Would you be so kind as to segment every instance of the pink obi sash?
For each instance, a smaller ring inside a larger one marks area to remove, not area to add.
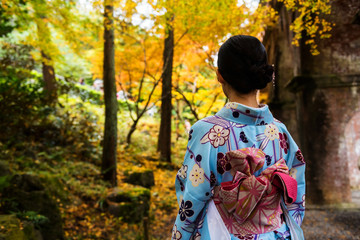
[[[258,234],[274,231],[280,227],[282,223],[281,218],[282,211],[280,206],[281,194],[286,204],[292,203],[296,200],[297,192],[297,183],[295,179],[290,176],[288,168],[284,159],[281,159],[265,170],[256,178],[253,174],[264,166],[265,155],[262,150],[255,148],[245,148],[228,152],[224,157],[226,162],[230,162],[231,166],[230,172],[234,176],[232,181],[221,183],[221,186],[215,187],[214,200],[217,209],[229,232],[235,235]]]

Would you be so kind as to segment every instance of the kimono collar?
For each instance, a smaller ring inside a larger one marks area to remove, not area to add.
[[[231,121],[248,125],[265,125],[270,123],[274,121],[274,119],[267,105],[262,105],[258,108],[251,107],[234,102],[229,102],[215,115]]]

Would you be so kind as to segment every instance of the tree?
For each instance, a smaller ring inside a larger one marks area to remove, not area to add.
[[[132,123],[126,136],[126,140],[128,147],[131,143],[132,135],[135,131],[138,124],[147,111],[154,107],[156,103],[161,99],[157,91],[157,87],[161,80],[161,64],[158,57],[161,53],[163,47],[157,36],[148,31],[123,20],[117,21],[116,29],[118,34],[118,43],[116,47],[116,57],[118,60],[116,64],[117,78],[117,82],[119,85],[126,103]]]
[[[76,14],[74,14],[74,1],[56,0],[52,1],[40,0],[22,1],[24,0],[2,0],[0,2],[2,10],[0,11],[5,19],[10,19],[16,23],[16,28],[22,32],[30,31],[36,31],[36,35],[30,34],[23,40],[26,45],[30,45],[34,47],[38,50],[38,54],[35,54],[37,58],[42,64],[42,70],[44,82],[44,87],[49,103],[53,103],[57,101],[57,85],[55,77],[55,62],[60,60],[62,57],[58,47],[54,42],[54,38],[53,36],[55,29],[59,31],[70,45],[74,48],[78,47],[77,41],[78,35],[74,29],[73,23],[77,23],[78,18]],[[36,30],[32,29],[36,26]]]
[[[162,86],[161,116],[160,129],[158,139],[158,148],[157,148],[160,153],[160,158],[168,162],[171,162],[171,131],[172,91],[172,77],[173,67],[174,45],[174,30],[172,25],[173,17],[172,13],[168,13],[166,24],[166,36],[164,41],[163,60]]]
[[[118,105],[116,96],[115,73],[114,46],[113,5],[113,0],[104,0],[104,54],[103,73],[104,89],[105,111],[105,122],[104,133],[103,150],[101,171],[104,179],[110,182],[114,187],[117,183],[116,174],[116,160],[117,138],[117,113]]]
[[[51,50],[55,48],[54,43],[53,45],[50,29],[48,23],[47,10],[45,1],[34,1],[33,6],[35,11],[35,15],[34,20],[36,24],[37,28],[37,35],[39,43],[38,45],[40,49],[42,66],[42,71],[44,83],[44,88],[47,100],[49,103],[53,103],[57,101],[57,86],[56,82],[55,75],[54,63],[51,54],[52,54]]]
[[[329,0],[311,1],[301,1],[291,0],[287,1],[273,0],[264,3],[276,11],[278,18],[276,22],[270,26],[267,26],[264,32],[263,43],[267,50],[269,62],[275,65],[275,84],[268,89],[269,97],[269,104],[275,116],[286,124],[288,129],[293,133],[293,137],[297,140],[299,136],[297,131],[298,123],[295,119],[297,114],[295,107],[294,98],[293,94],[285,87],[292,78],[301,73],[301,55],[305,53],[299,49],[300,43],[307,46],[312,55],[318,55],[317,43],[322,39],[329,38],[331,27],[333,24],[326,20],[326,15],[330,14],[331,8],[329,4]]]
[[[187,1],[178,1],[175,5],[170,1],[157,1],[154,8],[162,10],[166,8],[166,12],[162,17],[162,22],[160,19],[160,24],[164,25],[165,33],[163,60],[162,92],[161,119],[158,142],[158,151],[160,151],[160,158],[170,162],[171,160],[171,120],[172,98],[172,77],[174,57],[174,49],[176,44],[186,35],[188,36],[190,45],[183,49],[179,55],[189,50],[189,46],[196,44],[202,47],[209,45],[215,42],[218,44],[228,32],[224,33],[224,30],[232,30],[240,28],[237,21],[239,16],[244,16],[243,6],[238,7],[236,1],[231,0],[223,2],[215,1],[192,1],[191,3]],[[182,96],[186,103],[190,108],[195,117],[198,118],[196,112],[177,85],[176,90]],[[229,14],[229,10],[233,11],[234,9],[239,10],[233,12],[232,16],[234,21],[231,23],[226,15]],[[178,39],[174,45],[174,29],[179,32]],[[183,60],[178,64],[190,67],[187,62]],[[207,10],[212,12],[212,14],[204,14]],[[212,100],[213,103],[217,98],[217,93]],[[213,30],[219,30],[218,32]]]
[[[148,0],[148,4],[153,8],[148,15],[136,12],[138,2],[126,1],[117,6],[115,12],[120,15],[115,17],[116,25],[116,56],[118,60],[116,64],[117,80],[124,94],[132,122],[127,135],[127,143],[130,144],[132,135],[135,130],[140,119],[148,109],[161,101],[162,105],[172,109],[172,100],[181,101],[186,104],[177,104],[176,112],[181,120],[181,112],[186,111],[193,115],[195,119],[199,119],[224,106],[224,99],[221,94],[221,90],[216,84],[213,61],[220,44],[228,34],[246,34],[259,36],[265,26],[274,21],[275,12],[267,6],[262,6],[254,12],[245,4],[241,4],[235,0],[218,1],[212,0],[206,1],[198,0],[190,4],[188,1],[179,1],[175,4],[170,1],[154,1]],[[160,137],[158,146],[166,150],[168,154],[161,154],[164,159],[171,159],[165,155],[170,156],[171,132],[171,109],[169,112],[167,120],[162,121],[161,125],[166,122],[168,131],[166,135],[168,140],[160,141],[166,137]],[[166,84],[160,84],[165,89],[160,97],[157,90],[159,80],[171,76],[173,71],[177,77],[175,86],[168,84],[172,90],[167,90]],[[141,24],[132,22],[133,16],[139,16],[144,21],[149,20],[152,24],[145,26]],[[165,49],[164,43],[172,42],[173,47],[172,51]],[[95,62],[102,58],[93,56],[90,60],[99,66],[101,65]],[[168,62],[164,57],[171,53],[171,57]],[[163,136],[163,126],[161,128],[159,136]],[[159,63],[163,64],[159,71]],[[173,67],[169,70],[170,62]],[[168,95],[172,98],[165,99]],[[158,58],[162,55],[162,61]],[[162,109],[162,113],[167,111]]]
[[[140,40],[133,36],[127,34],[128,43],[134,42],[137,44],[132,44],[132,51],[136,48],[140,48],[143,54],[143,58],[137,61],[136,56],[124,53],[120,56],[124,56],[124,61],[120,61],[120,71],[119,75],[121,76],[118,82],[123,93],[124,93],[126,102],[132,123],[126,137],[126,142],[128,146],[131,144],[131,138],[136,129],[137,125],[146,112],[155,106],[155,104],[158,100],[151,102],[156,89],[160,82],[161,77],[157,77],[157,70],[150,67],[155,65],[152,62],[157,59],[153,57],[159,50],[157,46],[157,39],[151,38],[147,40],[147,33],[140,33],[140,36],[144,34],[144,38]],[[138,85],[132,81],[134,77],[139,80]],[[140,70],[138,63],[142,63],[144,67]],[[150,51],[150,56],[146,56],[148,51]],[[137,65],[129,64],[130,62],[134,63]],[[132,97],[132,101],[128,99]],[[147,42],[152,42],[148,44]]]

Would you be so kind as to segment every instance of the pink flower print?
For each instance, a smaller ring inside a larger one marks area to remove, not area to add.
[[[305,163],[305,161],[301,151],[300,152],[300,148],[296,153],[296,156],[297,160],[301,162],[301,163]]]
[[[211,144],[216,148],[225,144],[229,137],[230,131],[229,129],[226,129],[218,125],[214,125],[212,129],[211,127],[208,137],[209,139]]]
[[[286,155],[289,149],[288,137],[287,137],[286,133],[279,133],[279,140],[280,146],[284,151]]]
[[[230,171],[231,169],[231,164],[229,159],[222,153],[218,153],[217,156],[217,171],[221,174],[225,173],[226,171]]]

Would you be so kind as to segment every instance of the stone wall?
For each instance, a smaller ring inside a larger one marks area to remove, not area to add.
[[[350,168],[357,164],[357,159],[348,157],[355,154],[354,143],[360,139],[349,138],[349,132],[355,126],[353,122],[360,121],[357,118],[360,114],[355,114],[360,111],[360,76],[350,75],[343,76],[326,76],[298,77],[293,80],[290,87],[297,94],[297,103],[299,111],[300,136],[304,154],[307,164],[306,174],[307,182],[307,192],[309,201],[316,204],[323,204],[351,202],[350,182],[351,176],[358,174],[358,170]]]
[[[301,109],[307,117],[303,123],[302,141],[306,149],[305,151],[308,159],[307,182],[309,198],[312,202],[329,204],[333,203],[350,202],[351,198],[350,186],[357,183],[349,180],[358,172],[353,166],[358,164],[353,143],[357,142],[356,135],[351,136],[349,132],[354,125],[351,121],[360,121],[360,119],[355,119],[360,108],[360,26],[358,22],[360,7],[360,1],[349,0],[345,1],[335,0],[332,4],[332,14],[328,19],[336,24],[331,33],[332,37],[326,40],[320,41],[319,48],[321,54],[317,56],[311,56],[306,46],[302,46],[301,57],[301,76],[307,76],[314,81],[310,86],[314,89],[303,88],[303,93],[308,96],[298,101],[299,105],[308,105]]]
[[[360,143],[357,122],[360,122],[360,70],[360,0],[333,0],[332,5],[332,13],[328,20],[336,24],[331,33],[333,37],[329,39],[318,41],[320,54],[316,56],[311,55],[308,46],[301,44],[300,49],[300,71],[287,87],[296,95],[296,111],[297,135],[307,163],[306,175],[307,181],[307,198],[311,203],[320,204],[327,204],[347,202],[351,201],[351,187],[358,187],[359,171],[358,165],[359,156],[356,143]],[[286,56],[279,55],[280,70],[286,61],[281,59]],[[278,94],[282,101],[288,101],[287,95]],[[280,109],[285,117],[288,110],[284,107]],[[295,63],[294,70],[298,69],[299,64]],[[286,121],[294,123],[294,118]],[[293,114],[287,116],[291,118]]]
[[[351,188],[356,189],[360,189],[360,112],[355,112],[354,115],[351,119],[347,124],[345,128],[345,138],[347,150],[348,167],[349,169],[350,184]]]
[[[295,95],[286,88],[287,83],[295,76],[299,74],[300,68],[300,57],[299,48],[291,44],[292,40],[293,34],[289,29],[289,26],[296,16],[293,12],[286,10],[283,4],[278,2],[279,1],[272,0],[270,4],[277,10],[280,16],[277,25],[267,29],[263,41],[263,43],[267,50],[269,62],[270,64],[274,64],[275,68],[275,85],[269,85],[267,90],[269,94],[269,106],[274,116],[286,125],[289,131],[296,142],[299,142],[297,127],[295,97]]]

